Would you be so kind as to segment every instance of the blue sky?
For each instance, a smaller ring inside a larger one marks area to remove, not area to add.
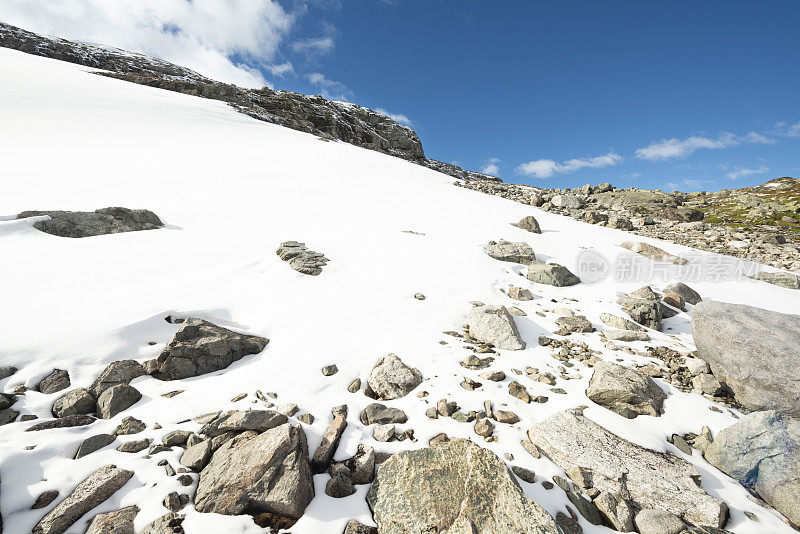
[[[97,9],[89,0],[39,0],[4,0],[0,19],[35,30],[134,48],[186,64],[216,77],[251,85],[264,82],[274,87],[339,98],[383,110],[407,121],[420,134],[427,156],[475,169],[488,169],[508,181],[555,187],[610,181],[616,185],[685,190],[712,190],[756,184],[778,176],[800,176],[800,2],[679,1],[665,2],[530,1],[358,0],[325,1],[231,0],[226,3],[203,0],[142,0],[149,10],[120,17],[118,10],[131,9],[121,0],[105,0],[107,34],[99,34],[100,23],[65,23],[64,5]],[[147,34],[138,18],[180,30],[166,37],[157,26]],[[126,18],[139,22],[127,29],[113,26]]]

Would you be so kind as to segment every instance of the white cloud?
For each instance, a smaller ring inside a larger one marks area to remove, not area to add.
[[[340,100],[346,100],[352,93],[348,87],[337,81],[328,79],[324,74],[317,72],[305,74],[305,78],[312,84],[320,88],[321,95],[327,99]]]
[[[499,168],[497,164],[501,161],[500,159],[493,157],[485,161],[483,166],[480,170],[481,173],[494,176],[497,176],[499,172]]]
[[[310,57],[326,54],[331,52],[335,46],[335,42],[332,36],[324,36],[326,37],[312,38],[302,40],[292,43],[291,47],[294,52],[303,54]]]
[[[286,62],[279,64],[270,65],[263,67],[276,77],[282,77],[286,75],[294,72],[294,68],[291,62]]]
[[[768,172],[769,168],[765,166],[761,166],[754,169],[737,167],[736,169],[726,174],[726,176],[732,180],[756,174],[764,174]]]
[[[214,79],[251,87],[264,85],[263,76],[251,66],[233,62],[230,58],[234,55],[268,65],[295,22],[296,14],[287,12],[277,0],[230,0],[223,2],[212,0],[2,0],[0,4],[0,20],[38,33],[103,44],[152,55],[188,67]]]
[[[654,161],[686,157],[700,149],[721,149],[746,143],[763,144],[770,144],[776,141],[756,132],[750,132],[741,137],[728,132],[724,132],[715,138],[700,136],[692,136],[684,139],[672,138],[651,143],[649,146],[635,150],[636,158]]]
[[[607,154],[590,158],[578,158],[568,160],[562,163],[558,163],[552,160],[546,159],[541,159],[521,164],[514,170],[518,174],[530,176],[542,179],[550,177],[555,174],[561,174],[573,172],[585,168],[599,168],[618,165],[624,159],[616,153],[611,152]]]
[[[668,182],[665,188],[669,191],[675,191],[679,190],[688,191],[701,191],[705,185],[712,185],[717,183],[711,180],[684,179],[680,182]]]
[[[800,137],[800,121],[788,127],[788,129],[786,135],[790,136],[791,137]]]
[[[377,108],[375,111],[388,117],[392,119],[400,124],[405,125],[410,127],[412,125],[412,121],[404,114],[398,114],[392,113],[382,108]]]

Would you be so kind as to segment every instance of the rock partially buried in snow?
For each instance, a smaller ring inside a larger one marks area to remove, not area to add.
[[[124,485],[135,473],[109,465],[97,470],[77,486],[75,490],[39,521],[33,529],[33,534],[62,534],[82,516],[106,500]]]
[[[537,504],[526,497],[506,465],[492,452],[463,439],[435,443],[430,447],[418,450],[398,452],[381,464],[367,498],[379,531],[384,534],[395,534],[416,532],[459,533],[496,533],[557,534],[558,530],[551,516]]]
[[[752,409],[775,409],[796,417],[800,416],[800,316],[780,313],[744,305],[710,301],[704,301],[693,307],[691,321],[694,340],[700,358],[708,362],[715,377],[730,387],[738,401]]]
[[[323,267],[330,261],[323,254],[308,249],[304,243],[293,241],[288,241],[281,243],[276,252],[280,259],[288,262],[293,269],[303,274],[315,276],[320,274]]]
[[[389,354],[376,362],[367,381],[367,394],[381,400],[390,400],[404,397],[422,382],[422,375],[417,369],[408,367],[396,354]]]
[[[751,277],[752,279],[764,282],[781,287],[792,289],[800,289],[800,277],[792,273],[782,272],[768,272],[762,271]]]
[[[93,396],[98,397],[106,390],[116,385],[124,384],[127,385],[132,380],[145,374],[143,366],[134,360],[123,360],[110,363],[88,389]]]
[[[643,332],[646,330],[642,326],[630,320],[607,313],[601,313],[600,318],[602,322],[616,329],[622,330],[637,331]]]
[[[110,419],[137,403],[142,397],[141,393],[135,388],[126,384],[118,384],[104,391],[99,397],[97,403],[97,412],[99,417],[103,419]]]
[[[525,349],[526,345],[522,339],[512,316],[504,306],[484,305],[473,307],[467,318],[467,322],[470,335],[479,341],[491,344],[497,348],[508,350],[520,350]]]
[[[69,374],[66,370],[54,369],[52,373],[40,381],[36,388],[40,392],[46,394],[54,393],[68,388],[71,384]]]
[[[800,422],[773,410],[748,414],[733,425],[719,432],[716,438],[705,451],[705,457],[710,463],[737,480],[746,487],[753,490],[796,525],[800,525]]]
[[[294,427],[288,423],[259,434],[250,430],[238,435],[221,446],[213,455],[210,462],[201,472],[195,498],[195,508],[201,512],[229,515],[258,514],[268,513],[291,519],[299,519],[314,496],[314,490],[305,433],[300,427]]]
[[[34,228],[49,234],[62,237],[79,238],[95,236],[107,234],[156,229],[164,226],[160,219],[152,212],[148,210],[135,210],[118,207],[110,207],[96,210],[92,212],[52,211],[28,211],[18,214],[18,219],[47,215],[51,219],[34,222]]]
[[[573,469],[581,469],[591,487],[615,494],[623,494],[639,508],[649,508],[668,511],[697,526],[722,527],[727,520],[727,507],[725,503],[708,495],[698,484],[700,475],[692,464],[671,454],[656,452],[625,440],[614,434],[582,415],[582,407],[559,412],[536,424],[528,432],[529,439],[541,452],[567,472]]]
[[[153,376],[161,380],[176,380],[200,375],[224,369],[246,355],[261,353],[270,340],[259,336],[240,334],[201,319],[188,318],[183,323],[172,340],[157,358],[146,363],[145,369]]]
[[[133,505],[111,512],[96,515],[92,520],[88,529],[85,534],[134,534],[134,521],[136,516],[140,510],[138,506]]]
[[[570,286],[580,283],[580,279],[565,267],[561,265],[552,263],[546,264],[533,264],[528,266],[527,279],[533,282],[543,284],[555,286],[559,287]]]
[[[637,341],[650,341],[650,336],[645,332],[633,330],[626,330],[606,329],[601,333],[605,338],[614,341],[630,342]]]
[[[51,410],[53,415],[58,418],[61,418],[74,415],[91,414],[96,411],[96,403],[95,399],[86,388],[77,388],[66,393],[55,401]]]
[[[693,289],[684,283],[682,282],[678,282],[669,285],[663,289],[665,294],[671,293],[678,295],[687,303],[695,305],[702,301],[701,296]]]
[[[517,227],[532,233],[540,234],[542,233],[538,222],[533,216],[526,216],[517,223]]]
[[[523,288],[515,286],[510,286],[508,292],[508,296],[513,299],[521,301],[528,301],[533,300],[534,296],[530,290]]]
[[[629,296],[624,296],[619,298],[617,302],[622,308],[635,322],[639,324],[655,330],[660,330],[664,307],[659,301],[647,298],[637,298]]]
[[[511,242],[503,240],[491,241],[483,247],[487,254],[493,258],[502,261],[513,262],[528,265],[535,263],[536,259],[533,249],[526,242]]]
[[[612,362],[603,361],[596,364],[586,394],[589,399],[604,407],[629,419],[634,418],[639,415],[659,416],[663,411],[663,405],[666,395],[651,378],[636,370],[622,366]]]
[[[203,426],[200,433],[212,437],[219,436],[228,432],[239,432],[248,431],[263,432],[284,424],[288,422],[287,415],[271,410],[248,410],[246,411],[231,411],[225,412]]]
[[[673,263],[671,264],[682,265],[689,263],[685,258],[678,257],[650,244],[641,242],[633,242],[627,241],[619,245],[621,247],[658,262]]]

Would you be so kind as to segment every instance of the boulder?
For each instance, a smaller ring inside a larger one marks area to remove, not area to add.
[[[79,238],[125,232],[156,229],[164,226],[160,219],[151,211],[142,209],[135,210],[119,207],[110,207],[96,210],[92,212],[52,211],[26,211],[19,214],[18,219],[47,215],[50,219],[36,222],[33,226],[40,231],[53,235],[62,237]]]
[[[714,440],[706,449],[705,456],[710,463],[740,482],[744,486],[754,491],[796,525],[800,525],[800,422],[774,410],[754,412],[744,416],[734,424],[720,431]]]
[[[0,392],[0,410],[4,410],[11,407],[16,401],[16,397],[11,395],[7,395]]]
[[[71,384],[69,374],[66,370],[56,369],[50,374],[40,381],[36,387],[36,390],[42,393],[47,394],[54,393],[68,388]]]
[[[116,440],[116,436],[111,434],[99,434],[85,439],[79,447],[74,458],[77,459],[92,453],[109,445]]]
[[[650,377],[636,370],[607,361],[602,361],[595,364],[593,372],[586,394],[589,399],[602,406],[624,417],[631,419],[639,415],[660,416],[663,412],[663,403],[667,396],[661,389]]]
[[[624,242],[619,246],[655,261],[680,265],[688,264],[688,260],[671,254],[655,246],[642,242]]]
[[[27,431],[38,431],[59,428],[69,428],[79,426],[85,426],[93,423],[96,419],[90,415],[85,414],[81,415],[70,415],[55,419],[35,424],[25,430]]]
[[[488,305],[474,306],[468,315],[467,320],[469,335],[481,342],[490,344],[497,348],[509,350],[518,350],[525,349],[526,345],[520,335],[513,318],[504,306]]]
[[[113,362],[107,366],[89,388],[89,392],[97,398],[106,390],[116,385],[122,384],[127,385],[134,379],[145,374],[143,366],[135,360],[123,360]]]
[[[347,425],[347,409],[333,413],[333,419],[323,435],[320,443],[311,460],[312,469],[315,474],[321,473],[328,469],[335,453],[342,435]]]
[[[515,533],[557,534],[558,530],[552,517],[537,504],[526,497],[506,465],[492,452],[464,439],[436,442],[429,448],[397,452],[379,466],[374,482],[366,497],[381,534],[396,534],[413,532],[462,533]]]
[[[13,375],[17,372],[17,368],[13,366],[0,366],[0,380],[7,378]]]
[[[702,301],[693,308],[691,321],[694,340],[700,358],[708,362],[715,377],[730,388],[739,402],[752,409],[775,409],[796,417],[800,416],[800,316],[780,313],[749,306],[710,301]]]
[[[33,529],[33,534],[62,534],[72,525],[85,514],[106,500],[118,490],[124,486],[133,475],[133,471],[124,470],[112,465],[108,465],[98,469],[76,487],[74,491],[70,494],[36,524]]]
[[[762,271],[751,277],[752,279],[765,282],[774,285],[790,289],[800,289],[800,277],[792,273],[784,272],[768,272]]]
[[[525,288],[514,286],[510,286],[508,292],[508,296],[513,299],[523,301],[528,301],[533,300],[534,296],[531,291]]]
[[[630,342],[637,341],[648,341],[652,338],[645,332],[632,330],[626,330],[606,329],[601,333],[606,339],[614,341]]]
[[[186,449],[181,456],[180,460],[180,464],[194,471],[201,471],[206,465],[211,457],[212,451],[212,439],[206,439]]]
[[[141,393],[135,388],[126,384],[118,384],[104,391],[99,397],[97,401],[97,413],[100,418],[105,419],[110,419],[137,403],[142,397]]]
[[[527,279],[533,282],[543,284],[555,286],[559,287],[570,286],[580,283],[580,279],[565,267],[561,265],[552,263],[546,264],[533,264],[528,266]]]
[[[140,510],[138,506],[134,505],[111,512],[96,515],[92,520],[85,534],[135,534],[134,521],[136,516]]]
[[[585,333],[594,332],[594,328],[589,320],[584,315],[565,315],[567,316],[558,317],[555,322],[563,332],[560,333]]]
[[[625,496],[637,508],[649,508],[666,511],[679,516],[685,521],[699,526],[722,527],[727,519],[727,507],[725,503],[708,495],[699,484],[700,475],[692,464],[671,454],[652,451],[623,439],[583,416],[581,407],[556,413],[529,429],[528,436],[537,449],[565,471],[580,469],[583,473],[588,485],[598,490]]]
[[[74,415],[91,414],[96,411],[96,403],[95,399],[86,388],[77,388],[66,393],[55,401],[51,410],[53,415],[58,418],[61,418]]]
[[[161,380],[176,380],[200,375],[224,369],[246,355],[260,353],[270,340],[257,336],[240,334],[213,324],[202,319],[188,318],[183,323],[171,341],[156,360],[149,362],[150,374]]]
[[[635,322],[639,324],[655,330],[660,330],[663,316],[663,307],[659,301],[646,298],[636,298],[628,296],[619,297],[618,301],[623,311],[629,315]]]
[[[323,254],[308,249],[305,244],[294,241],[287,241],[282,243],[276,251],[281,260],[288,262],[291,268],[303,274],[315,276],[320,274],[323,267],[330,261]]]
[[[550,201],[553,206],[562,208],[573,209],[578,209],[582,208],[584,204],[581,198],[573,195],[563,194],[552,196]]]
[[[299,519],[315,495],[305,433],[302,428],[293,426],[287,423],[259,434],[252,431],[246,431],[222,445],[213,455],[210,462],[201,472],[195,498],[195,508],[201,512],[227,515],[258,514],[268,513],[291,519]]]
[[[498,260],[503,261],[519,263],[525,265],[535,264],[536,260],[535,254],[532,248],[526,242],[512,242],[501,240],[499,241],[490,241],[484,248],[485,252],[491,257]]]
[[[529,232],[534,233],[541,234],[541,230],[538,221],[532,216],[526,216],[521,219],[517,224],[517,228],[518,227]]]
[[[404,411],[400,409],[386,406],[379,403],[371,403],[361,412],[360,417],[361,422],[365,425],[397,423],[404,423],[408,420]]]
[[[607,226],[612,228],[629,231],[634,229],[632,222],[627,217],[621,216],[611,216],[608,220]]]
[[[665,510],[651,509],[643,509],[636,514],[635,521],[636,528],[640,534],[685,534],[687,525],[681,518]]]
[[[379,400],[390,400],[404,397],[422,382],[422,375],[417,369],[408,367],[396,354],[388,354],[377,361],[370,373],[367,382],[367,392]]]
[[[598,510],[608,524],[610,524],[614,530],[621,532],[634,532],[634,512],[624,499],[607,491],[603,491],[593,501]]]
[[[637,331],[643,332],[646,330],[642,326],[628,319],[622,318],[609,313],[601,313],[600,318],[603,323],[616,329],[622,330]]]
[[[181,514],[177,514],[173,512],[160,517],[143,527],[138,534],[184,534],[184,530],[182,526],[185,516]]]
[[[6,425],[15,421],[19,415],[19,411],[8,408],[10,409],[4,409],[0,410],[0,426]]]
[[[232,410],[220,415],[204,425],[199,432],[213,438],[229,432],[240,432],[250,430],[260,433],[284,424],[288,422],[288,417],[284,414],[271,410],[250,410],[244,411]]]

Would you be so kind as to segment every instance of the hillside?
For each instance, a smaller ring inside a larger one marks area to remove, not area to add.
[[[0,158],[4,180],[0,204],[2,305],[0,309],[0,511],[4,534],[82,532],[109,532],[115,524],[129,532],[331,532],[418,531],[435,523],[445,532],[610,533],[616,527],[647,532],[647,523],[679,522],[678,533],[791,533],[788,519],[798,494],[750,478],[741,483],[710,442],[758,408],[782,409],[781,401],[755,407],[730,374],[724,388],[703,360],[711,351],[694,352],[707,337],[692,334],[704,304],[751,305],[786,320],[771,330],[759,331],[776,354],[796,342],[796,290],[749,278],[775,269],[731,257],[731,277],[696,276],[685,266],[706,266],[717,255],[562,214],[571,200],[547,198],[552,210],[520,202],[459,186],[472,184],[406,158],[242,114],[226,102],[127,81],[129,75],[98,75],[98,68],[0,47]],[[631,262],[658,268],[629,276],[614,269]],[[766,319],[736,323],[741,333],[772,324]],[[704,301],[673,285],[684,280]],[[620,244],[643,242],[661,251]]]

